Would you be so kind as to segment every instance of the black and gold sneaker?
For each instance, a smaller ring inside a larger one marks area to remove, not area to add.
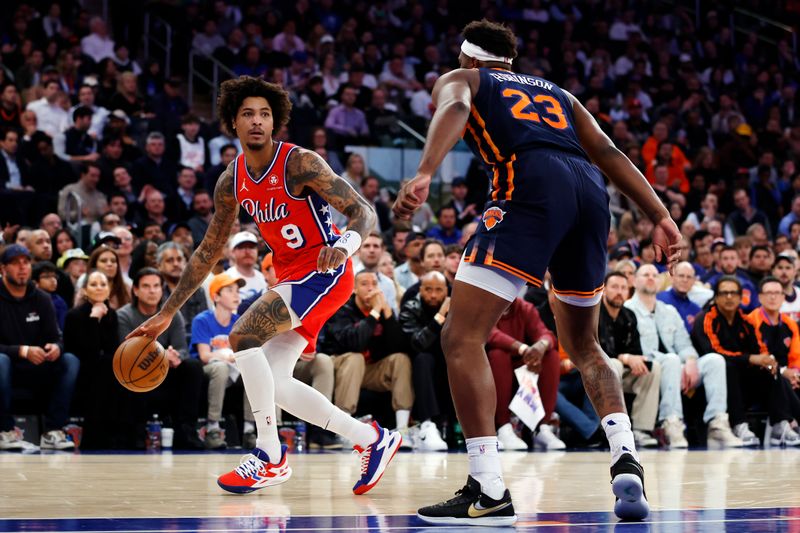
[[[614,510],[617,517],[625,521],[642,521],[649,515],[649,508],[644,487],[644,472],[642,467],[630,453],[624,453],[611,468],[612,490],[616,498]]]
[[[501,499],[497,500],[491,498],[481,492],[480,483],[471,476],[468,476],[467,484],[457,492],[455,497],[447,501],[419,509],[417,515],[422,520],[431,524],[450,525],[505,526],[513,525],[517,519],[511,499],[510,492],[506,489]]]

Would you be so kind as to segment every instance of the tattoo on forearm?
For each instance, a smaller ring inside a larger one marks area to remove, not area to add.
[[[377,226],[377,217],[371,204],[351,187],[347,181],[335,174],[320,156],[315,152],[303,149],[296,149],[290,156],[287,163],[287,183],[295,196],[301,195],[306,188],[313,190],[337,210],[347,216],[349,220],[348,229],[358,232],[363,238],[373,229]]]
[[[230,234],[231,228],[238,212],[238,204],[235,199],[233,187],[234,179],[234,166],[232,162],[223,173],[217,182],[214,194],[215,211],[203,240],[191,257],[175,289],[170,296],[164,306],[164,311],[174,313],[186,302],[202,283],[208,274],[221,257]]]
[[[232,340],[236,343],[235,350],[239,351],[260,346],[279,333],[291,329],[291,317],[285,302],[276,294],[267,292],[267,295],[256,301],[240,319],[232,333]]]

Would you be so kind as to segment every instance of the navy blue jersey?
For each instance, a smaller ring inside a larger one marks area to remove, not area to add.
[[[535,168],[519,168],[517,161],[523,158],[527,160],[538,150],[555,151],[589,160],[580,143],[574,128],[575,120],[571,101],[565,92],[554,83],[541,78],[500,69],[480,68],[480,87],[472,102],[470,115],[463,137],[474,153],[483,160],[492,174],[492,200],[511,200],[526,201],[535,193],[536,183]]]

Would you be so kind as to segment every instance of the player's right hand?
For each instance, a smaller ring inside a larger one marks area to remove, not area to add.
[[[393,211],[396,217],[402,220],[406,220],[410,219],[416,210],[427,200],[431,179],[430,175],[419,174],[402,186],[393,207]]]
[[[165,331],[169,328],[173,316],[165,315],[159,312],[147,320],[129,334],[126,336],[126,340],[138,336],[147,336],[156,339]]]
[[[666,216],[657,222],[652,233],[652,241],[655,249],[657,261],[661,261],[664,256],[666,259],[667,267],[671,274],[680,259],[680,243],[682,236],[675,222],[670,216]]]

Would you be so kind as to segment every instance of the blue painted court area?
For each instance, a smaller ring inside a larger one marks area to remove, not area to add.
[[[65,519],[0,519],[0,532],[30,531],[35,532],[158,532],[187,533],[248,532],[252,531],[297,533],[326,532],[380,532],[467,531],[477,533],[485,531],[536,531],[639,532],[667,533],[694,532],[800,532],[800,507],[783,508],[729,509],[723,510],[678,510],[653,512],[645,523],[621,523],[610,513],[591,512],[523,514],[515,528],[447,527],[426,526],[414,515],[335,516],[211,518],[135,518],[123,519],[87,518]]]

